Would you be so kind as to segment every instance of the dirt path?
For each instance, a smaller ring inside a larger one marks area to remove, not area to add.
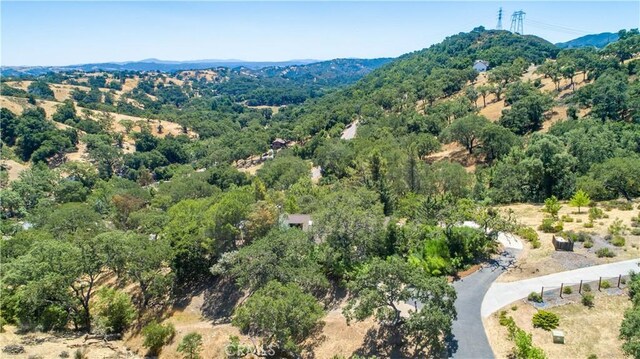
[[[355,120],[357,121],[352,122],[343,132],[341,136],[341,139],[348,140],[355,138],[359,121]]]

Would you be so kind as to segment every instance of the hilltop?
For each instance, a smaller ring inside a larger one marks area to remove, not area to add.
[[[570,49],[573,48],[592,47],[599,48],[603,48],[609,44],[618,40],[620,36],[616,33],[605,32],[598,34],[593,34],[582,36],[578,38],[567,41],[568,42],[556,43],[555,45],[560,48],[566,48]]]

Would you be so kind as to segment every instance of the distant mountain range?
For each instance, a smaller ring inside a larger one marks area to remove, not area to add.
[[[617,41],[619,37],[617,33],[604,32],[599,34],[592,34],[580,37],[566,42],[560,43],[556,43],[555,45],[561,48],[571,48],[592,47],[601,48],[605,47],[609,43]]]
[[[152,58],[139,61],[127,62],[112,62],[85,64],[62,66],[1,66],[1,72],[2,76],[14,76],[37,75],[44,74],[50,72],[61,72],[74,71],[78,70],[87,72],[96,71],[123,71],[127,70],[136,71],[157,71],[168,72],[184,70],[195,70],[222,67],[234,68],[241,67],[257,70],[266,67],[281,66],[302,65],[319,62],[319,60],[308,59],[270,62],[266,61],[262,62],[246,61],[234,59],[222,60],[214,60],[170,61],[161,60]]]

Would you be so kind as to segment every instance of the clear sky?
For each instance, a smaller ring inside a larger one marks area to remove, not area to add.
[[[113,61],[127,61],[155,58],[166,60],[231,59],[253,61],[277,61],[295,59],[328,59],[342,57],[372,58],[377,57],[394,57],[429,46],[452,34],[469,31],[477,25],[495,29],[498,9],[502,6],[504,12],[503,27],[509,29],[510,15],[520,8],[526,12],[524,33],[538,35],[552,42],[565,41],[585,34],[639,27],[640,17],[640,1],[610,2],[577,1],[563,2],[532,1],[414,2],[201,2],[23,2],[2,0],[1,5],[1,45],[0,64],[5,65],[61,65]]]

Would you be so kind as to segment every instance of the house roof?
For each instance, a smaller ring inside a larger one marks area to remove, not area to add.
[[[311,220],[311,216],[307,214],[289,214],[287,217],[286,222],[290,224],[308,224]]]

